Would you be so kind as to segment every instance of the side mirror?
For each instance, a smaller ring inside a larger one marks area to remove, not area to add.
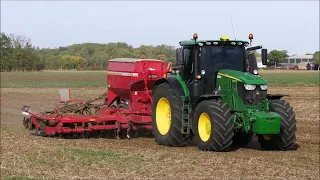
[[[261,57],[262,63],[263,65],[267,65],[267,49],[261,49]]]

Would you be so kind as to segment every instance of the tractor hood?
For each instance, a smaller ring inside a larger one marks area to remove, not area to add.
[[[242,72],[233,70],[220,70],[218,73],[218,79],[220,75],[221,76],[228,78],[229,78],[238,82],[241,82],[245,84],[257,84],[255,85],[263,84],[267,84],[267,81],[259,76],[251,74],[246,72]]]

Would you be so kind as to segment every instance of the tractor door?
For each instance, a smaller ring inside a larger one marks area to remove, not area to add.
[[[203,89],[204,94],[211,94],[214,90],[216,86],[216,79],[218,71],[221,69],[221,65],[218,59],[219,58],[216,58],[214,53],[211,52],[211,49],[205,48],[200,48],[200,54],[201,54],[199,58],[199,74],[201,75],[201,79],[203,82],[204,91]]]
[[[179,71],[180,76],[184,79],[187,84],[189,84],[190,83],[194,76],[193,70],[194,66],[194,54],[192,48],[188,47],[184,47],[182,48],[178,48],[176,51],[177,55],[176,60],[177,58],[177,64],[179,68],[180,72]]]

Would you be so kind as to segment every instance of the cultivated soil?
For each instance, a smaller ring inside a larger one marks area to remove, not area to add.
[[[270,93],[284,93],[292,96],[284,98],[295,108],[297,122],[297,141],[300,147],[295,151],[282,152],[278,151],[261,151],[255,138],[248,147],[225,153],[209,152],[201,152],[194,146],[175,148],[157,145],[153,138],[120,139],[65,139],[38,137],[31,134],[23,128],[22,121],[23,117],[20,110],[23,105],[29,105],[34,112],[42,111],[41,104],[44,110],[52,110],[57,101],[57,88],[1,88],[1,179],[7,179],[13,177],[52,179],[319,179],[319,86],[293,86],[289,87],[270,87]],[[73,99],[86,99],[105,93],[106,88],[72,88],[71,92]]]

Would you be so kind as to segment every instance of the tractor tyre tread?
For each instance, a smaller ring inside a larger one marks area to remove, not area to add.
[[[151,117],[152,115],[152,122],[153,134],[156,141],[159,145],[169,146],[174,147],[183,146],[184,141],[183,139],[183,135],[181,134],[182,120],[181,100],[175,95],[174,91],[170,86],[168,83],[162,83],[157,86],[154,91],[153,97],[152,112]],[[158,100],[162,97],[166,97],[168,100],[170,104],[171,112],[171,126],[168,133],[165,135],[161,135],[158,130],[157,127],[155,120],[156,118],[156,108]]]
[[[270,100],[269,103],[270,111],[279,114],[283,118],[281,122],[281,124],[280,133],[276,135],[273,135],[269,141],[265,140],[264,139],[262,135],[259,135],[259,141],[261,145],[262,148],[266,150],[293,150],[297,147],[296,140],[296,121],[295,112],[293,111],[293,107],[287,102],[283,100]]]
[[[221,100],[205,100],[200,102],[196,108],[194,112],[194,122],[193,129],[195,136],[195,141],[199,149],[203,151],[212,151],[223,152],[230,151],[233,143],[234,129],[234,125],[232,121],[232,116],[230,108]],[[198,120],[202,112],[206,112],[209,115],[211,123],[211,134],[209,139],[207,142],[203,142],[200,137],[198,131]]]

